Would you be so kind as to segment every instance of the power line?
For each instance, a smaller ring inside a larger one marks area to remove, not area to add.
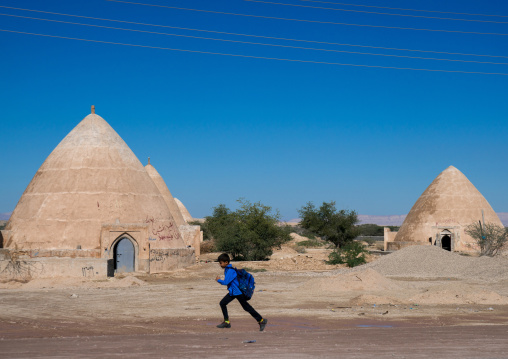
[[[204,40],[209,40],[245,44],[287,48],[303,50],[308,50],[330,52],[377,56],[403,58],[425,60],[443,61],[481,64],[502,65],[508,65],[508,63],[484,62],[471,60],[449,59],[430,58],[401,55],[367,53],[343,50],[312,48],[296,46],[276,44],[272,44],[234,40],[224,39],[187,35],[166,33],[142,30],[121,28],[101,25],[88,24],[57,20],[31,17],[9,14],[4,14],[0,13],[0,16],[8,16],[34,20],[38,20],[52,22],[76,25],[101,28],[126,31],[152,34],[170,36],[190,38]]]
[[[309,2],[322,3],[340,5],[352,6],[361,7],[375,8],[395,10],[411,11],[420,12],[426,12],[446,14],[477,16],[498,17],[502,17],[504,18],[508,17],[508,15],[479,14],[471,13],[453,12],[441,11],[431,10],[413,9],[405,8],[389,7],[369,5],[356,4],[346,3],[334,2],[315,0],[298,0],[300,1]]]
[[[373,65],[351,64],[330,62],[281,58],[267,57],[249,55],[222,53],[212,52],[196,50],[192,50],[172,48],[133,44],[96,40],[77,38],[53,35],[26,32],[4,29],[0,29],[0,31],[14,33],[38,36],[72,40],[97,43],[109,44],[126,46],[155,49],[193,53],[206,54],[235,57],[259,59],[294,62],[301,63],[307,63],[333,65],[358,67],[373,68],[404,70],[434,72],[455,73],[472,74],[508,76],[508,73],[494,73],[470,71],[450,70],[415,68],[410,68],[386,66]]]
[[[334,25],[356,26],[361,27],[386,28],[387,29],[406,30],[423,31],[435,32],[458,33],[465,34],[488,35],[492,35],[507,36],[508,34],[504,33],[473,32],[467,31],[435,29],[401,27],[365,24],[359,24],[336,22],[332,22],[313,20],[287,18],[264,16],[260,15],[244,14],[198,9],[186,8],[162,5],[150,4],[118,0],[106,0],[106,1],[130,4],[166,8],[181,10],[201,12],[228,15],[259,18],[279,20],[325,24]]]
[[[60,13],[31,9],[19,8],[4,6],[0,5],[0,8],[4,8],[55,15],[72,17],[89,19],[137,25],[157,27],[193,31],[212,33],[259,38],[299,42],[344,46],[380,49],[386,50],[405,51],[441,54],[467,56],[487,57],[498,58],[508,58],[508,56],[461,53],[426,50],[412,49],[406,49],[386,47],[353,44],[330,42],[310,40],[286,38],[267,36],[247,34],[209,30],[190,28],[180,27],[165,25],[145,23],[127,21],[103,18],[92,17],[79,15]]]
[[[342,9],[334,8],[303,5],[293,4],[274,2],[259,0],[245,0],[243,1],[251,2],[268,4],[288,6],[297,7],[318,9],[349,12],[365,13],[370,14],[385,15],[406,17],[423,18],[429,19],[448,20],[459,21],[476,22],[489,23],[504,24],[508,24],[508,22],[504,22],[488,20],[464,19],[450,18],[436,17],[419,15],[403,14],[384,13],[380,12],[368,11],[364,10]]]

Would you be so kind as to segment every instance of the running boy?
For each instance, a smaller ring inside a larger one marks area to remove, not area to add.
[[[224,322],[216,326],[219,328],[230,328],[231,326],[228,315],[227,305],[235,299],[239,301],[243,309],[248,312],[251,316],[257,320],[260,327],[260,331],[264,331],[267,321],[268,320],[262,318],[247,301],[247,297],[240,291],[236,272],[230,263],[230,258],[227,253],[223,253],[217,258],[222,269],[224,267],[225,279],[221,280],[219,276],[216,277],[216,281],[223,285],[227,286],[229,293],[220,301],[220,305],[224,318]]]

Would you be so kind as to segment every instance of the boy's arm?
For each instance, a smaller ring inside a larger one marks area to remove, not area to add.
[[[228,269],[225,274],[225,280],[217,279],[217,282],[223,285],[227,285],[231,283],[236,277],[236,272],[235,270],[231,268],[232,269]]]

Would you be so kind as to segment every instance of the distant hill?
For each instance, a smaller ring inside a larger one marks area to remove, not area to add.
[[[504,212],[505,213],[497,213],[498,216],[505,227],[508,227],[508,213]]]
[[[388,215],[384,216],[368,215],[357,215],[360,222],[359,224],[375,224],[381,226],[400,226],[403,222],[407,215]],[[508,227],[508,213],[504,212],[505,213],[496,213],[505,227]],[[297,223],[301,220],[299,218],[295,218],[288,221],[288,222],[293,223]]]
[[[10,216],[11,216],[12,212],[7,212],[9,213],[0,213],[0,220],[5,220],[5,221],[9,220]]]
[[[360,224],[376,224],[382,226],[401,226],[404,220],[407,215],[390,215],[386,216],[364,215],[358,215],[359,221],[360,219]],[[508,227],[508,213],[496,213],[505,227]]]
[[[389,215],[385,216],[365,215],[358,215],[359,224],[375,224],[381,226],[400,226],[405,219],[406,215]],[[295,225],[300,222],[300,218],[295,218],[287,221],[286,223]]]
[[[400,226],[403,222],[407,215],[389,215],[385,216],[367,215],[358,215],[358,219],[360,220],[360,224],[375,224],[381,226]]]

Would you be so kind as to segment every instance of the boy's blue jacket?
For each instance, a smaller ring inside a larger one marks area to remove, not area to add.
[[[229,291],[229,295],[234,296],[241,295],[242,293],[239,288],[239,282],[238,282],[236,270],[233,268],[231,264],[229,264],[224,268],[225,278],[224,280],[219,279],[218,282],[223,285],[227,285],[228,291]]]

